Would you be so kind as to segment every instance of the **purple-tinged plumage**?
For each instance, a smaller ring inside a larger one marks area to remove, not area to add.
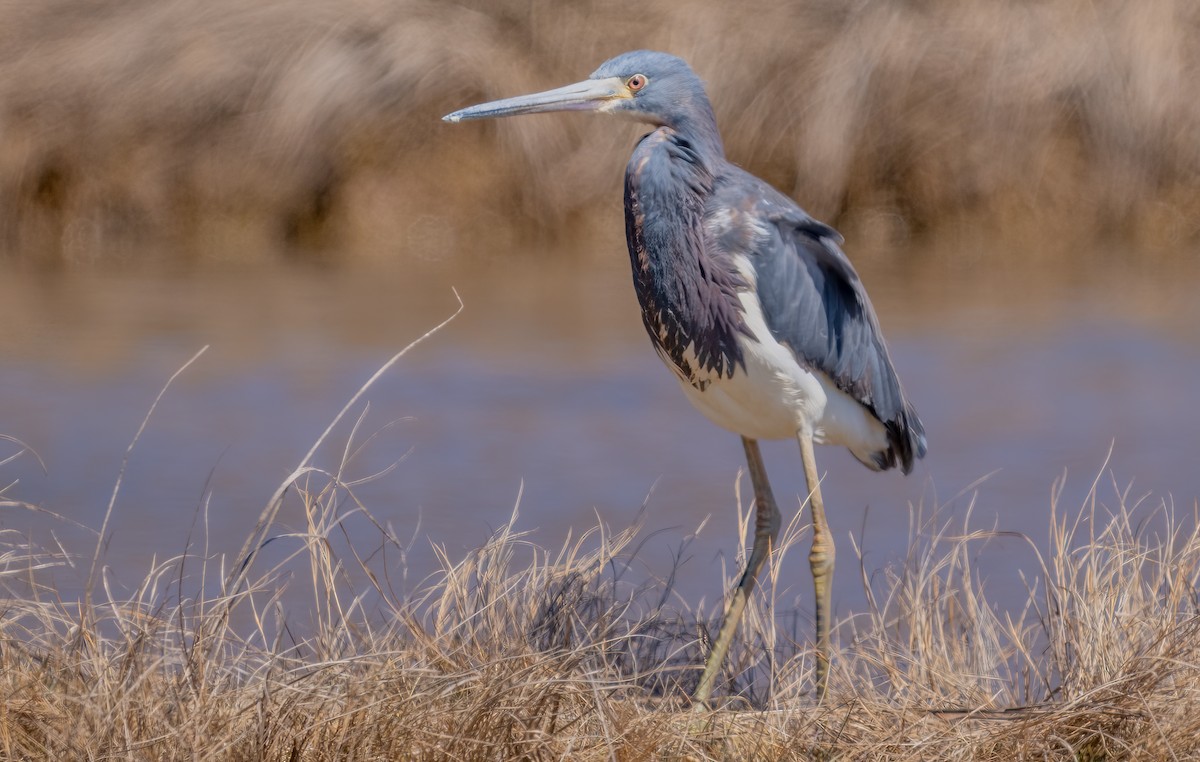
[[[703,391],[710,376],[731,377],[739,364],[745,370],[740,341],[753,338],[744,324],[737,292],[749,286],[734,267],[731,256],[710,250],[703,228],[706,199],[711,196],[714,180],[711,170],[689,144],[670,128],[665,126],[644,137],[633,152],[625,176],[626,233],[635,287],[645,327],[655,348],[686,382]]]

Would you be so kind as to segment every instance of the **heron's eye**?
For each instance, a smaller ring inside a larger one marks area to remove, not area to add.
[[[636,92],[644,88],[648,81],[645,75],[641,74],[635,74],[627,80],[626,85],[631,92]]]

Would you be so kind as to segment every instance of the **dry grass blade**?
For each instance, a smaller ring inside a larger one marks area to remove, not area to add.
[[[102,554],[103,548],[108,538],[107,528],[115,506],[130,456],[158,405],[173,382],[209,349],[206,344],[173,373],[157,394],[125,452],[114,485],[101,525],[83,597],[85,603],[90,602],[96,579],[97,568]]]
[[[239,553],[232,574],[226,581],[225,589],[234,596],[244,579],[244,574],[277,514],[287,490],[300,478],[311,470],[310,464],[313,457],[338,424],[376,381],[411,350],[442,329],[457,317],[465,307],[456,290],[453,294],[459,305],[451,315],[406,346],[381,366],[359,389],[341,409],[318,439],[314,443],[295,470],[282,482],[264,509],[254,530],[248,538]]]

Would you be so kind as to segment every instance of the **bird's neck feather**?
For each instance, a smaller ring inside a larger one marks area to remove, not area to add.
[[[715,167],[715,163],[724,160],[725,155],[722,141],[711,108],[704,104],[704,108],[696,110],[692,113],[674,118],[667,126],[681,139],[691,144],[702,161],[709,166],[710,170]]]
[[[743,361],[736,337],[744,331],[737,291],[744,285],[731,260],[708,247],[702,222],[715,180],[713,170],[695,144],[667,126],[648,134],[637,146],[627,168],[625,190],[626,228],[634,282],[646,328],[656,346],[687,377],[699,370],[730,376]],[[689,347],[695,354],[691,364],[683,359]]]

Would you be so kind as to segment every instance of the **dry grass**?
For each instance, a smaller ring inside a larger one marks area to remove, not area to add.
[[[568,116],[452,128],[437,117],[465,104],[580,79],[611,54],[643,46],[670,50],[688,58],[710,85],[731,156],[846,231],[861,260],[895,247],[913,255],[969,263],[993,250],[1038,261],[1089,258],[1098,246],[1149,260],[1193,247],[1200,238],[1200,111],[1192,84],[1200,78],[1200,6],[1190,0],[931,3],[881,0],[758,3],[750,13],[738,5],[655,2],[568,3],[474,0],[450,5],[422,0],[354,0],[334,6],[309,0],[191,2],[187,0],[9,0],[0,33],[0,246],[9,256],[48,264],[118,258],[244,260],[297,254],[330,259],[465,256],[483,246],[494,252],[540,237],[580,251],[620,249],[619,176],[636,128]]]
[[[1010,614],[989,605],[973,561],[981,543],[996,535],[913,516],[911,551],[906,560],[864,580],[871,605],[837,625],[828,703],[816,707],[809,692],[813,658],[806,626],[775,605],[780,561],[802,548],[806,528],[799,516],[786,528],[770,564],[771,577],[754,597],[707,727],[694,727],[686,699],[703,659],[703,633],[721,612],[692,610],[673,597],[671,579],[636,584],[638,525],[614,533],[603,525],[552,552],[530,544],[516,528],[516,511],[485,545],[459,559],[442,551],[440,571],[407,593],[391,581],[403,569],[404,543],[355,499],[354,456],[370,439],[359,416],[331,470],[312,462],[330,439],[333,425],[277,492],[240,554],[229,556],[202,535],[185,554],[154,564],[134,590],[121,590],[103,566],[104,529],[90,558],[38,547],[11,532],[0,533],[0,692],[0,752],[7,759],[879,759],[1176,759],[1200,756],[1199,532],[1194,514],[1183,522],[1169,505],[1138,503],[1118,489],[1106,508],[1097,483],[1077,511],[1051,500],[1049,552],[1032,551],[1026,608]],[[312,596],[303,616],[289,620],[281,602],[287,588]],[[58,584],[75,569],[87,579],[84,595],[64,600]],[[305,518],[302,530],[286,533],[274,522],[284,503]],[[349,414],[361,391],[333,422]],[[363,544],[364,527],[378,540]]]

